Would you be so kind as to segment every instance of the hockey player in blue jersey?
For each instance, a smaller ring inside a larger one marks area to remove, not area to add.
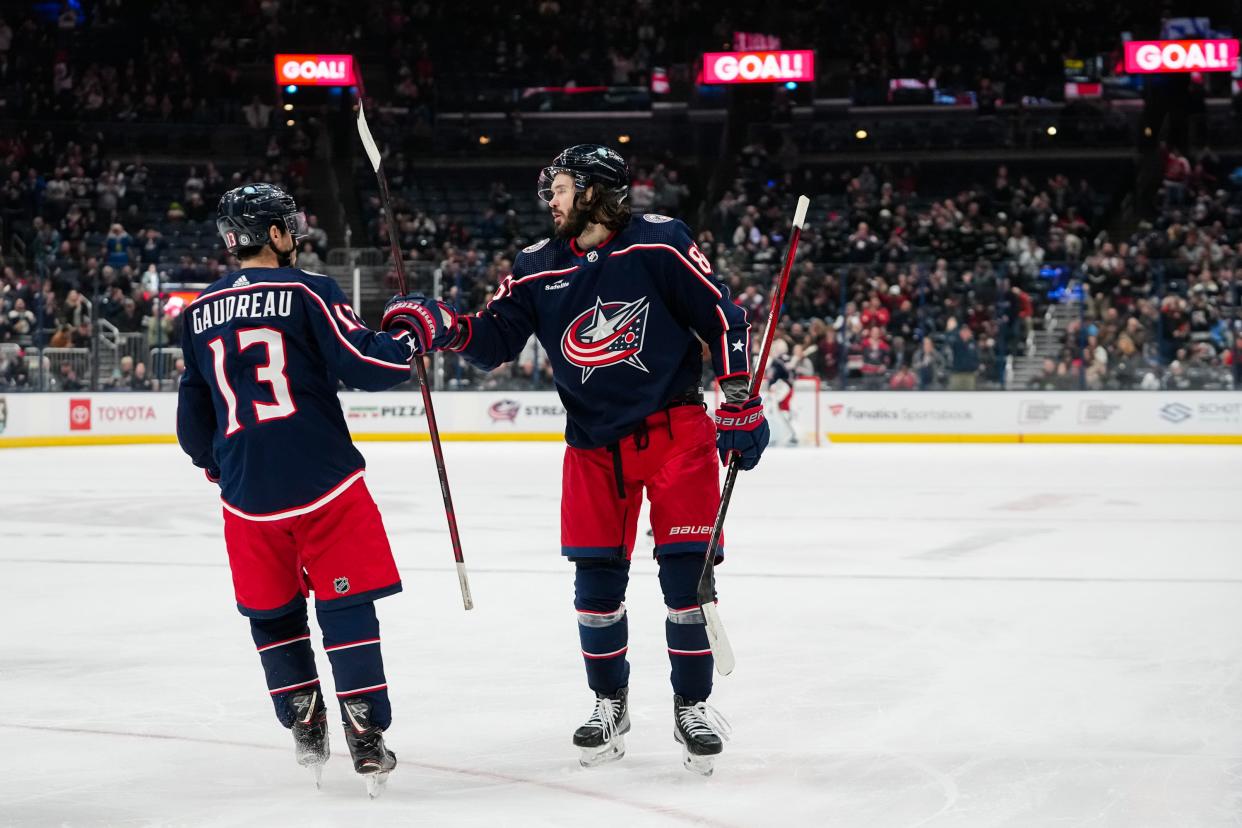
[[[621,757],[629,728],[626,591],[643,490],[650,502],[660,581],[667,609],[666,632],[674,697],[675,738],[684,746],[686,767],[707,775],[729,729],[707,700],[712,688],[713,661],[696,592],[699,575],[719,501],[719,466],[737,452],[743,469],[754,468],[769,438],[761,400],[749,396],[749,325],[681,221],[661,215],[631,216],[627,201],[630,171],[620,155],[605,146],[580,145],[564,150],[540,176],[539,193],[551,211],[556,236],[525,248],[485,309],[474,316],[459,318],[449,305],[419,295],[397,296],[386,306],[382,329],[408,331],[435,350],[453,350],[486,371],[515,358],[533,333],[548,353],[567,418],[561,513],[563,554],[576,564],[575,605],[588,684],[597,696],[595,710],[573,737],[587,767]],[[703,342],[725,397],[712,425],[699,386]]]
[[[278,720],[293,731],[297,760],[319,775],[329,755],[326,712],[311,644],[305,599],[311,589],[354,766],[374,796],[397,760],[382,738],[391,720],[374,600],[402,589],[381,517],[363,481],[365,462],[351,441],[337,396],[337,381],[365,390],[383,390],[410,379],[411,334],[392,335],[367,329],[332,278],[296,269],[296,246],[306,232],[305,220],[292,198],[278,187],[258,182],[231,190],[220,200],[217,225],[227,249],[240,259],[241,268],[211,285],[183,311],[185,371],[179,389],[177,428],[180,446],[221,490],[225,538],[239,611],[248,618]]]

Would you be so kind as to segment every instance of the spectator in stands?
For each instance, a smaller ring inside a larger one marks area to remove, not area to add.
[[[929,335],[924,335],[920,347],[913,360],[913,368],[917,377],[919,390],[927,390],[940,387],[941,377],[944,373],[945,361],[943,354],[936,348],[935,343]]]
[[[192,222],[203,222],[213,215],[215,206],[206,203],[201,192],[193,192],[188,196],[184,207],[186,218]]]
[[[889,382],[889,388],[892,390],[901,390],[910,391],[916,388],[917,380],[909,365],[901,365],[894,373]]]
[[[1046,391],[1057,390],[1060,386],[1057,371],[1057,365],[1055,361],[1050,358],[1044,358],[1041,372],[1028,380],[1028,387],[1034,390],[1041,390]]]
[[[663,164],[657,164],[654,173],[654,197],[652,208],[655,212],[672,216],[680,215],[682,211],[682,205],[689,196],[689,188],[680,181],[679,172],[675,169],[669,169]]]
[[[77,348],[85,348],[89,349],[92,345],[92,325],[89,318],[82,318],[72,332],[70,347]]]
[[[109,232],[104,242],[103,251],[105,255],[105,264],[118,269],[130,263],[130,250],[132,243],[131,237],[120,223],[114,223],[109,227]]]
[[[66,348],[71,347],[73,327],[64,322],[60,323],[48,342],[49,347],[54,348]]]
[[[302,242],[297,258],[298,267],[305,270],[313,272],[319,272],[322,267],[323,263],[313,244],[309,239]]]
[[[119,366],[113,370],[110,384],[112,388],[119,390],[130,390],[135,377],[134,360],[132,356],[126,355],[121,357]]]
[[[144,266],[159,263],[162,259],[167,246],[162,235],[156,227],[148,227],[140,234],[141,242],[138,248],[138,254],[139,262]]]
[[[314,246],[321,257],[327,255],[328,245],[328,238],[327,234],[320,225],[316,214],[307,214],[307,236]]]
[[[952,357],[950,371],[949,390],[975,390],[980,360],[978,349],[973,332],[968,325],[958,325],[955,333],[949,333]]]
[[[861,345],[862,363],[861,369],[864,382],[864,388],[868,390],[879,390],[883,388],[883,383],[891,358],[891,352],[889,344],[884,340],[881,329],[877,324],[870,328],[867,337]]]
[[[265,103],[255,94],[249,104],[242,107],[246,123],[254,130],[267,130],[273,108]]]
[[[126,296],[122,301],[121,311],[112,322],[122,333],[138,333],[142,331],[143,325],[143,319],[134,299]]]
[[[9,311],[7,319],[9,332],[14,339],[20,341],[28,341],[34,332],[37,323],[35,314],[27,308],[25,300],[19,297],[14,301],[13,308]]]
[[[153,390],[153,382],[147,375],[147,370],[144,362],[138,361],[133,368],[133,374],[129,383],[129,390],[134,391],[149,391]]]
[[[85,386],[79,379],[75,369],[70,361],[66,360],[59,363],[59,372],[56,378],[56,390],[70,392],[83,390]]]

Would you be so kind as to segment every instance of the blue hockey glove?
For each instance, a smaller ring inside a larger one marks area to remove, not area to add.
[[[457,314],[449,305],[419,294],[395,295],[385,306],[380,330],[399,336],[404,331],[410,334],[413,351],[419,354],[446,349],[457,336]]]
[[[727,466],[735,453],[738,457],[740,470],[750,470],[756,466],[769,441],[770,430],[765,418],[761,397],[756,396],[739,403],[724,402],[718,407],[715,417],[717,430],[716,443],[722,464]]]
[[[220,483],[221,471],[217,468],[213,467],[203,469],[205,476],[209,482],[216,484]]]

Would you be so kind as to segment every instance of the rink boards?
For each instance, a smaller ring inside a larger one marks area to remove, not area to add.
[[[813,383],[798,382],[787,419],[769,411],[777,439],[793,430],[801,446],[846,442],[972,442],[1242,444],[1242,396],[1231,392],[1060,392],[1038,393],[1006,392],[840,392],[816,390]],[[175,442],[176,395],[170,393],[28,394],[0,394],[0,447],[154,443]],[[565,410],[554,392],[497,392],[436,393],[434,397],[437,421],[444,440],[475,441],[560,441],[563,437]],[[363,441],[419,441],[428,439],[426,417],[419,393],[341,393],[342,410],[356,439]]]

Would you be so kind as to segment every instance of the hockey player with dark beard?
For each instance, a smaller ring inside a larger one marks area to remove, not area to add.
[[[353,765],[375,797],[397,759],[382,737],[392,721],[374,601],[402,589],[381,517],[364,481],[365,461],[353,444],[337,396],[338,380],[362,390],[383,390],[408,380],[414,348],[407,333],[392,335],[367,329],[332,278],[298,269],[296,245],[307,235],[307,223],[291,196],[272,184],[254,183],[230,190],[220,201],[217,226],[227,249],[240,259],[241,268],[211,285],[183,311],[185,372],[179,386],[177,433],[182,448],[221,490],[225,539],[238,610],[247,618],[279,722],[292,730],[297,760],[319,775],[329,755],[327,715],[312,648],[305,600],[311,589]]]
[[[718,465],[738,454],[742,470],[756,466],[769,438],[761,400],[749,394],[749,326],[683,222],[661,215],[632,216],[627,201],[630,177],[624,158],[607,147],[588,144],[566,148],[540,175],[538,193],[549,207],[555,235],[525,248],[487,306],[475,315],[459,317],[448,304],[416,294],[394,297],[386,307],[381,327],[387,331],[411,330],[415,342],[430,342],[432,349],[454,351],[485,371],[515,359],[533,333],[548,353],[558,392],[568,413],[561,505],[561,553],[575,564],[575,608],[588,685],[597,697],[593,713],[572,737],[585,767],[621,758],[630,724],[629,705],[628,620],[624,603],[643,492],[649,500],[659,578],[667,608],[666,633],[673,694],[674,737],[683,745],[686,768],[709,775],[728,735],[728,723],[706,702],[712,690],[713,660],[697,595],[697,583],[720,498]],[[701,343],[706,343],[724,396],[713,425],[699,384],[702,366]]]

